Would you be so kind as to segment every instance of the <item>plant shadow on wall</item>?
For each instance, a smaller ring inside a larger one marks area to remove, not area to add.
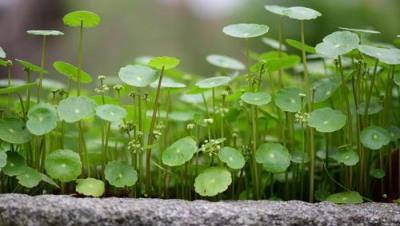
[[[136,63],[122,67],[117,77],[97,76],[95,91],[83,87],[93,82],[92,76],[83,70],[84,64],[83,52],[85,43],[84,34],[101,23],[100,16],[90,11],[75,11],[67,14],[63,19],[64,24],[79,29],[76,59],[76,66],[65,61],[57,61],[52,64],[58,74],[66,76],[69,82],[65,84],[50,79],[45,68],[47,40],[64,34],[53,30],[31,30],[26,32],[43,40],[40,66],[21,60],[7,60],[5,51],[0,51],[0,65],[8,70],[7,79],[1,80],[0,161],[0,192],[15,192],[35,195],[44,193],[77,195],[98,197],[107,196],[176,198],[191,200],[205,198],[210,200],[237,199],[305,200],[311,202],[326,200],[337,203],[360,203],[364,201],[398,201],[400,184],[399,177],[399,142],[400,136],[399,119],[400,51],[392,44],[373,43],[367,38],[380,32],[372,30],[345,28],[328,35],[315,47],[307,45],[304,35],[308,23],[322,15],[311,8],[268,5],[264,8],[279,17],[281,21],[290,19],[300,27],[299,38],[287,39],[279,32],[278,40],[264,37],[270,29],[268,25],[242,23],[225,26],[221,31],[231,38],[235,38],[245,51],[246,63],[220,54],[211,54],[205,59],[216,68],[214,77],[203,79],[177,68],[180,62],[176,57],[138,57]],[[258,38],[274,50],[264,53],[251,51],[251,43]],[[26,75],[26,80],[13,79],[12,67],[22,67]],[[297,50],[299,54],[287,54],[289,47]],[[278,23],[277,30],[282,31],[283,23]]]

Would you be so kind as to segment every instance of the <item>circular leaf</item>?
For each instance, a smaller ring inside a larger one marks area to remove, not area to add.
[[[74,11],[67,14],[63,17],[63,23],[68,26],[75,27],[79,27],[81,26],[85,28],[90,28],[95,27],[99,24],[101,20],[99,16],[96,13],[88,11]]]
[[[4,119],[0,119],[0,139],[6,142],[13,144],[23,144],[31,140],[32,139],[32,135],[27,129],[24,122],[22,120],[14,118],[6,118]]]
[[[13,151],[9,151],[5,154],[7,154],[7,162],[6,166],[2,169],[5,175],[10,176],[16,176],[21,174],[24,173],[27,166],[25,162],[25,159],[18,153]]]
[[[57,61],[53,63],[53,67],[57,70],[56,71],[72,80],[76,82],[78,81],[78,73],[79,69],[75,66],[66,62],[61,61]],[[79,75],[80,77],[79,81],[82,83],[87,84],[92,82],[92,77],[88,73],[81,70]]]
[[[369,175],[377,179],[381,179],[385,177],[385,171],[382,169],[371,169],[369,173]]]
[[[46,70],[39,66],[31,63],[27,61],[16,59],[15,61],[17,62],[24,67],[25,70],[30,70],[28,71],[34,72],[46,74],[49,73]]]
[[[347,117],[342,112],[338,110],[334,110],[328,107],[323,108],[317,109],[312,112],[311,112],[310,116],[308,120],[308,126],[315,128],[317,131],[325,133],[333,132],[339,130],[345,126]]]
[[[9,94],[18,92],[23,91],[27,89],[32,88],[37,86],[37,83],[35,82],[31,83],[28,83],[16,86],[9,87],[5,88],[1,88],[0,90],[0,94]]]
[[[41,181],[42,179],[42,174],[40,173],[36,170],[32,168],[28,167],[24,167],[24,172],[16,176],[17,179],[19,184],[25,187],[30,188],[36,187]]]
[[[278,91],[275,97],[275,103],[282,111],[293,112],[297,112],[301,110],[301,99],[300,94],[304,92],[300,89],[296,88],[285,88]]]
[[[328,196],[326,200],[326,201],[331,202],[338,204],[358,204],[363,202],[363,200],[361,196],[358,192],[350,191],[352,192],[342,192],[333,194]]]
[[[272,173],[280,173],[285,172],[290,165],[291,158],[287,148],[282,145],[278,143],[265,143],[258,147],[256,151],[255,158],[257,162],[263,164],[264,169],[269,172]]]
[[[228,186],[232,183],[231,174],[226,168],[220,167],[210,167],[205,170],[195,178],[195,182],[194,184],[195,190],[199,195],[204,196],[210,196],[208,197],[214,196],[227,190]]]
[[[105,104],[99,106],[95,108],[96,114],[97,116],[102,119],[109,122],[116,122],[120,121],[124,118],[125,118],[127,114],[126,110],[122,107],[121,107],[117,105]]]
[[[245,65],[241,62],[240,61],[230,57],[222,55],[212,54],[214,55],[208,55],[206,59],[208,63],[218,67],[223,68],[234,70],[243,70],[245,69]]]
[[[163,164],[170,166],[179,166],[191,160],[193,156],[197,151],[198,149],[196,141],[194,140],[190,137],[186,137],[180,139],[176,141],[165,150],[162,153],[162,160]]]
[[[391,141],[394,142],[395,142],[400,139],[400,128],[396,126],[392,125],[387,128],[386,128],[389,133]]]
[[[263,37],[262,40],[263,43],[269,46],[274,49],[279,50],[281,48],[282,51],[286,51],[287,49],[286,44],[285,46],[282,42],[280,45],[279,41],[269,38],[265,37]]]
[[[163,56],[161,57],[156,57],[152,58],[148,64],[150,66],[159,70],[161,70],[163,67],[165,70],[169,70],[174,68],[179,65],[180,62],[179,59],[172,57]]]
[[[285,12],[284,12],[287,8],[288,7],[284,7],[276,5],[266,5],[264,6],[265,10],[266,10],[270,12],[278,15],[283,16],[285,15]]]
[[[88,196],[99,197],[103,195],[105,191],[105,185],[103,181],[92,178],[87,178],[85,179],[80,179],[76,180],[77,184],[76,186],[76,190],[77,192],[86,196]]]
[[[146,66],[142,65],[127,65],[119,70],[119,78],[125,83],[131,86],[138,87],[145,87],[152,83],[157,78],[156,71]]]
[[[339,29],[353,32],[361,34],[363,33],[364,34],[380,34],[381,32],[375,30],[367,29],[359,29],[353,28],[339,27]]]
[[[45,36],[60,36],[64,35],[64,33],[60,31],[56,30],[28,30],[27,33],[32,35]]]
[[[220,86],[224,86],[228,84],[232,81],[232,78],[227,76],[215,76],[217,77],[212,77],[201,80],[196,83],[196,85],[197,87],[205,89],[218,87]]]
[[[108,163],[106,167],[104,172],[106,180],[113,186],[121,188],[126,186],[128,187],[132,186],[137,182],[138,178],[137,172],[136,171],[132,166],[125,162],[115,161],[113,161]]]
[[[314,101],[315,103],[319,103],[324,101],[331,97],[334,93],[339,87],[341,83],[336,79],[332,78],[323,78],[315,83],[314,86]]]
[[[241,100],[248,104],[260,106],[265,105],[271,102],[271,97],[269,93],[265,92],[247,92],[243,94],[240,96]]]
[[[71,150],[66,149],[62,150],[57,150],[53,152],[48,155],[45,161],[45,168],[48,174],[51,178],[60,180],[62,182],[69,182],[74,180],[81,174],[81,170],[82,166],[79,154],[76,153]]]
[[[304,7],[294,6],[296,7],[290,7],[283,10],[283,14],[287,16],[292,19],[301,20],[311,20],[316,18],[322,15],[321,13],[313,9],[308,8]]]
[[[348,53],[354,49],[358,47],[360,41],[357,35],[351,32],[347,31],[338,31],[326,36],[323,40],[323,42],[318,44],[315,49],[317,53],[325,57],[330,58],[337,58],[337,57]]]
[[[356,165],[359,161],[359,157],[357,152],[351,149],[347,149],[343,150],[336,151],[335,154],[331,157],[337,161],[337,162],[342,163],[347,166],[352,166]]]
[[[239,169],[243,168],[245,164],[245,160],[241,152],[238,150],[234,148],[230,147],[224,147],[219,151],[218,155],[219,159],[223,162],[226,163],[229,168],[234,169]]]
[[[390,49],[377,47],[366,45],[361,45],[358,47],[359,51],[368,56],[375,58],[384,63],[390,65],[396,65],[400,64],[400,51],[399,49],[391,48]]]
[[[35,135],[40,136],[48,133],[57,127],[57,123],[58,119],[57,111],[52,105],[45,103],[39,103],[31,108],[28,113],[28,120],[26,124],[27,127],[30,132]]]
[[[7,153],[3,151],[0,151],[0,172],[1,170],[4,166],[6,166],[7,162]]]
[[[223,29],[223,33],[224,33],[229,36],[239,38],[252,38],[264,35],[265,34],[269,31],[269,27],[265,25],[255,24],[234,24],[226,26]]]
[[[93,116],[95,112],[95,102],[91,99],[85,96],[79,96],[77,97],[68,97],[68,98],[61,101],[60,102],[58,108],[58,112],[60,119],[65,121],[69,123],[73,123],[79,121],[83,119],[88,118]]]
[[[378,98],[371,98],[370,103],[369,105],[367,114],[370,115],[376,114],[383,110],[383,106],[380,103]],[[358,107],[357,112],[359,115],[364,115],[366,109],[366,104],[365,102],[361,102]]]
[[[303,151],[293,151],[291,154],[291,161],[295,163],[301,164],[302,163],[308,163],[309,161],[309,157],[307,153]]]
[[[185,88],[186,86],[185,84],[177,82],[170,78],[166,77],[164,77],[161,82],[161,87],[164,88]],[[158,87],[159,80],[158,78],[157,80],[151,83],[149,87],[156,88]]]
[[[370,126],[364,129],[363,129],[360,135],[361,142],[365,147],[370,149],[373,150],[378,150],[389,143],[390,141],[390,136],[389,132],[385,129],[381,127],[375,126]]]

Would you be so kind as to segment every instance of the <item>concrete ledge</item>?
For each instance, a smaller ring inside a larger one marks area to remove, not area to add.
[[[313,204],[297,201],[280,202],[276,201],[244,201],[218,202],[148,199],[110,198],[97,199],[93,198],[76,198],[68,196],[45,195],[33,197],[19,194],[0,194],[0,226],[17,225],[41,226],[54,225],[58,226],[87,225],[94,225],[98,226],[109,225],[180,225],[184,226],[199,225],[294,225],[400,225],[400,204],[367,203],[359,205],[337,205],[325,202]]]

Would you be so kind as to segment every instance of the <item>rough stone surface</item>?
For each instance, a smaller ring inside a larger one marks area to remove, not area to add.
[[[313,204],[297,201],[280,202],[276,201],[241,201],[219,202],[148,199],[106,198],[101,199],[93,198],[76,198],[68,196],[43,195],[33,197],[19,194],[1,194],[0,199],[0,226],[16,225],[39,226],[55,225],[59,226],[82,225],[94,225],[98,226],[109,225],[180,225],[184,226],[199,225],[311,225],[400,225],[400,204],[367,203],[359,205],[337,205],[325,202]]]

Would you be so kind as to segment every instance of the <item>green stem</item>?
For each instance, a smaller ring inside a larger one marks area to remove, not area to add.
[[[41,65],[40,63],[41,68],[44,69],[45,65],[46,55],[46,36],[43,36],[42,43],[41,60]],[[44,70],[41,70],[39,74],[39,82],[37,92],[37,102],[40,103],[40,101],[43,77],[43,71]]]
[[[255,199],[259,199],[260,198],[259,185],[258,170],[257,163],[255,157],[256,152],[257,148],[257,132],[256,115],[257,107],[253,105],[251,107],[252,127],[252,151],[253,149],[252,158],[253,178],[255,183],[253,187],[253,190]]]
[[[79,42],[79,46],[77,60],[78,65],[77,78],[77,96],[80,96],[80,88],[81,72],[83,57],[83,21],[81,21],[80,30]]]
[[[352,121],[352,117],[351,112],[349,99],[347,91],[346,82],[345,78],[344,77],[344,71],[341,58],[339,55],[338,59],[338,63],[340,72],[341,80],[341,85],[342,93],[344,96],[345,103],[347,116],[348,124],[347,122],[348,138],[348,143],[351,144],[353,143],[353,136]]]

